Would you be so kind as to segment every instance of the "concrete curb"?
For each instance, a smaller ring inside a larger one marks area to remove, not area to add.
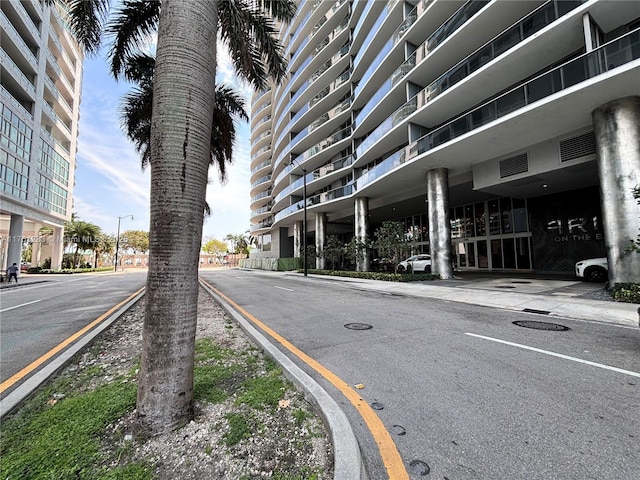
[[[48,379],[65,367],[72,359],[76,354],[88,345],[102,332],[106,329],[122,315],[128,311],[145,293],[144,290],[129,301],[94,328],[44,366],[8,395],[0,402],[0,418],[10,413],[25,399],[29,396]]]
[[[307,394],[307,399],[317,408],[329,430],[332,439],[334,451],[334,480],[367,480],[367,476],[359,445],[347,417],[337,404],[321,386],[284,354],[227,302],[207,286],[204,282],[200,281],[200,285],[234,318],[249,337],[258,345],[277,363],[281,366],[286,377]]]

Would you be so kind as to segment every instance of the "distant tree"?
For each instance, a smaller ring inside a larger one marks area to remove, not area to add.
[[[94,246],[94,251],[95,255],[94,262],[94,268],[98,268],[98,260],[101,256],[106,255],[110,255],[114,253],[115,249],[115,238],[102,232],[101,231]]]
[[[367,237],[364,242],[359,240],[354,236],[345,246],[345,255],[353,264],[357,265],[365,259],[368,254],[368,251],[371,247],[371,242]]]
[[[216,239],[210,239],[202,246],[202,250],[205,252],[215,256],[218,260],[221,264],[224,257],[227,252],[227,243],[223,241]]]
[[[86,222],[78,219],[77,215],[73,214],[71,220],[65,223],[64,227],[65,233],[65,243],[67,247],[76,246],[73,255],[73,267],[77,266],[79,261],[79,254],[80,250],[94,250],[98,236],[101,232],[100,228],[96,225],[89,222]]]
[[[330,265],[332,270],[336,270],[336,265],[344,254],[345,252],[344,245],[338,236],[332,235],[328,235],[323,251],[325,258]]]
[[[395,265],[405,257],[408,250],[408,245],[407,238],[404,231],[404,226],[402,222],[398,221],[384,221],[381,226],[376,229],[374,233],[375,241],[375,245],[378,249],[380,258],[385,258],[387,263]]]
[[[243,254],[248,255],[250,248],[250,238],[244,234],[227,234],[224,239],[225,240],[231,243],[231,251],[236,254]]]
[[[138,230],[127,230],[120,235],[120,246],[125,250],[131,250],[135,253],[146,253],[149,249],[149,232]]]

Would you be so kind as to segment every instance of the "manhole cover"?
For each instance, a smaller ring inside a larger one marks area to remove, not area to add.
[[[563,325],[553,323],[536,321],[514,321],[513,324],[526,328],[541,330],[554,331],[566,331],[571,329]]]
[[[420,460],[414,460],[410,462],[410,469],[412,473],[422,476],[429,474],[430,470],[430,469],[429,465],[425,462]]]
[[[372,329],[372,325],[363,323],[348,323],[350,324],[345,324],[344,327],[349,329],[356,330],[365,330]]]

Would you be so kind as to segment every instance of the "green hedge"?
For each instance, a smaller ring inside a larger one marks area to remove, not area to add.
[[[615,284],[611,289],[612,297],[617,301],[631,303],[636,303],[640,304],[640,283],[621,283],[619,284]]]
[[[318,275],[324,275],[344,277],[397,282],[404,282],[430,280],[440,279],[438,275],[426,274],[399,274],[395,273],[373,272],[340,271],[330,270],[324,270],[308,269],[308,273]],[[303,270],[298,270],[299,274],[303,272]]]
[[[50,269],[44,269],[40,267],[32,267],[27,270],[27,273],[52,274],[68,274],[83,273],[94,272],[113,271],[113,267],[84,268],[54,270]]]

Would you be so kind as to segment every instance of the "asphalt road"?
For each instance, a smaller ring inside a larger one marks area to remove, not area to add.
[[[144,286],[146,278],[146,271],[135,272],[64,275],[49,275],[43,278],[45,282],[0,290],[0,313],[2,320],[0,329],[1,377],[2,382],[29,365],[35,360],[84,327],[137,290]],[[1,393],[3,398],[16,388],[20,381]]]
[[[553,318],[430,299],[368,291],[357,283],[239,270],[201,272],[201,277],[258,319],[351,386],[364,386],[358,393],[376,412],[394,441],[410,478],[456,479],[639,479],[640,471],[640,334],[636,329],[598,323]],[[356,433],[371,480],[385,479],[389,477],[376,440],[356,408],[326,379],[297,359],[293,359],[328,391],[345,411]],[[554,322],[570,328],[564,331],[538,330],[516,326],[513,321]],[[370,325],[370,330],[353,330],[344,326],[351,323]]]

